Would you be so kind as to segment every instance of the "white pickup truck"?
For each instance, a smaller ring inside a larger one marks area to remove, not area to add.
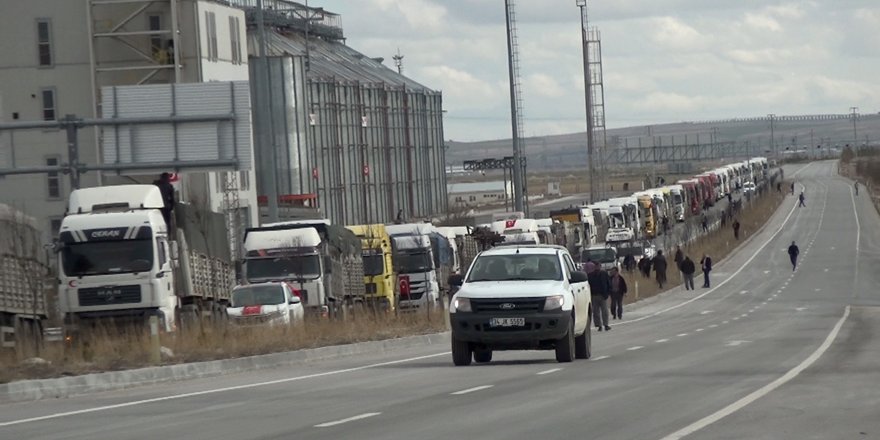
[[[558,362],[570,362],[574,359],[589,359],[591,352],[591,296],[586,274],[577,269],[571,256],[564,247],[552,245],[530,245],[526,246],[506,246],[484,251],[477,256],[466,276],[453,281],[462,284],[450,303],[451,340],[453,363],[458,366],[470,365],[472,359],[479,363],[490,362],[494,350],[554,350]]]

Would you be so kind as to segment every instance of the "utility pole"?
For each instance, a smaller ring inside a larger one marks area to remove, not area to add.
[[[580,10],[582,44],[584,77],[585,99],[585,111],[587,135],[587,144],[588,166],[590,193],[590,203],[596,202],[595,181],[595,171],[593,127],[593,118],[591,92],[591,81],[589,67],[589,56],[587,36],[587,0],[576,0],[576,4]]]
[[[770,121],[771,135],[771,150],[774,155],[774,156],[778,156],[776,149],[775,140],[774,124],[775,114],[768,114],[768,117]]]
[[[515,44],[513,40],[513,24],[511,20],[511,15],[513,12],[512,0],[505,0],[505,16],[506,20],[509,76],[511,109],[512,142],[514,162],[513,171],[514,203],[515,211],[525,212],[524,195],[524,180],[522,162],[522,157],[519,133],[518,99],[519,99],[517,87],[517,64],[515,58]]]
[[[857,132],[857,127],[856,123],[858,116],[858,107],[851,107],[850,109],[852,113],[853,131],[853,138],[854,140],[853,145],[854,149],[858,139]]]
[[[402,59],[405,57],[400,52],[399,47],[397,50],[397,54],[392,57],[394,61],[397,68],[398,73],[402,75],[403,69]]]

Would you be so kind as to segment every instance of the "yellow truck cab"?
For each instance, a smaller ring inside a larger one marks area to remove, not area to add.
[[[365,298],[368,304],[375,306],[377,310],[393,310],[396,304],[395,291],[396,285],[392,262],[392,251],[390,239],[383,224],[373,224],[369,225],[359,225],[345,226],[361,240],[364,271],[364,280],[366,293]]]

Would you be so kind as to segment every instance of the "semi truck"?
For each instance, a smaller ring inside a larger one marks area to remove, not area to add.
[[[386,225],[386,230],[391,239],[395,269],[398,275],[399,297],[398,307],[403,311],[436,306],[448,288],[448,277],[451,272],[452,256],[448,239],[429,223]]]
[[[313,316],[336,317],[345,305],[358,306],[365,305],[364,269],[361,240],[346,228],[332,224],[327,219],[307,219],[266,224],[262,226],[246,229],[244,242],[245,258],[243,265],[244,280],[249,283],[258,283],[274,281],[284,281],[292,284],[297,290],[296,294],[301,298],[306,312]]]
[[[74,190],[70,195],[66,214],[62,221],[57,242],[59,274],[59,308],[62,314],[65,333],[71,337],[88,324],[105,323],[143,324],[152,316],[156,316],[162,329],[170,332],[182,327],[197,325],[203,318],[224,319],[235,275],[224,216],[197,205],[181,202],[174,207],[172,227],[168,226],[161,212],[165,205],[159,187],[152,185],[119,185]]]
[[[39,230],[35,219],[4,204],[0,204],[0,351],[13,350],[22,355],[37,354],[41,340],[43,325],[48,316],[46,301],[49,271]]]
[[[386,231],[384,224],[370,224],[368,225],[357,225],[345,226],[349,230],[353,232],[361,241],[364,271],[365,301],[380,310],[393,310],[397,302],[395,293],[396,279],[393,266],[391,240]]]

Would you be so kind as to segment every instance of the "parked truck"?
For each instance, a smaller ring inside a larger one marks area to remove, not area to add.
[[[391,240],[386,231],[384,224],[372,224],[368,225],[359,225],[345,226],[361,240],[364,271],[365,301],[372,307],[378,310],[393,310],[397,302],[395,293],[396,279],[393,266]]]
[[[301,298],[307,313],[320,316],[337,316],[344,306],[365,306],[364,269],[361,240],[346,228],[331,224],[327,219],[307,219],[267,224],[246,230],[244,243],[245,259],[242,272],[247,283],[257,283],[275,281],[285,281],[291,283],[297,290],[296,294]]]
[[[398,305],[401,310],[409,310],[436,306],[448,288],[448,278],[451,272],[452,256],[448,239],[429,223],[413,223],[411,224],[389,225],[385,228],[392,240],[393,260],[398,277],[399,300]]]
[[[4,204],[0,204],[0,350],[14,350],[21,354],[37,354],[43,329],[43,324],[47,317],[46,292],[49,271],[36,221],[31,217]]]
[[[65,333],[71,337],[87,325],[101,322],[141,324],[152,316],[157,316],[161,328],[167,331],[195,325],[204,318],[220,319],[224,318],[235,276],[224,217],[201,206],[182,202],[175,206],[171,229],[166,223],[161,212],[165,204],[158,187],[153,185],[120,185],[73,190],[70,196],[66,215],[62,221],[58,238],[59,280],[59,308],[62,313]]]

